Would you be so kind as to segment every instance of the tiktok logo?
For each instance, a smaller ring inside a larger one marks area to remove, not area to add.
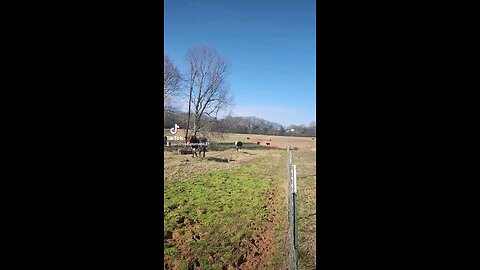
[[[177,134],[179,126],[177,124],[173,124],[175,125],[170,129],[170,133],[175,135],[176,134]]]

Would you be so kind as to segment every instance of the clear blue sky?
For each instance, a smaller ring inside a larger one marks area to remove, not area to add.
[[[181,72],[185,71],[185,54],[189,48],[201,45],[208,45],[215,48],[231,62],[231,73],[228,78],[234,99],[233,116],[255,116],[284,125],[297,124],[307,124],[312,121],[316,121],[315,113],[316,109],[316,33],[315,0],[165,0],[164,9],[165,34],[164,39],[165,53],[171,57]]]

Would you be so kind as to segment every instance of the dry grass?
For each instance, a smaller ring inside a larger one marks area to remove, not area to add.
[[[316,151],[316,140],[313,140],[312,137],[300,137],[278,136],[263,135],[249,134],[227,134],[224,140],[233,142],[239,140],[243,142],[250,142],[255,143],[260,142],[260,146],[271,147],[275,147],[284,149],[288,146],[295,147],[303,151]],[[269,146],[265,145],[270,142]]]
[[[312,139],[314,137],[301,137],[279,136],[264,135],[250,134],[243,134],[229,133],[224,135],[222,141],[225,142],[231,142],[233,148],[233,142],[237,141],[241,141],[245,143],[255,143],[260,142],[260,146],[279,148],[286,149],[287,146],[295,147],[299,150],[306,151],[316,151],[316,138]],[[185,133],[184,130],[180,129],[176,136],[184,137]],[[164,136],[172,136],[167,128],[164,131]],[[265,145],[270,142],[269,146]]]
[[[297,166],[297,187],[298,223],[299,263],[299,269],[304,270],[316,269],[316,196],[316,159],[315,152],[311,151],[293,151],[292,163]]]
[[[194,158],[190,155],[179,155],[174,152],[165,152],[164,161],[164,181],[169,182],[175,179],[183,179],[204,173],[208,171],[226,169],[238,167],[254,159],[271,155],[269,151],[253,150],[241,150],[237,152],[235,149],[228,149],[224,151],[208,151],[205,158],[197,157]]]

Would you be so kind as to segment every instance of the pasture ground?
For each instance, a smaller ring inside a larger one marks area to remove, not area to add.
[[[316,141],[311,138],[287,137],[244,134],[225,134],[222,141],[213,142],[217,151],[208,151],[205,158],[193,157],[189,155],[179,155],[174,152],[165,151],[164,168],[164,269],[288,269],[289,249],[287,238],[287,193],[286,145],[297,147],[298,151],[293,151],[293,164],[297,164],[299,236],[299,269],[315,269],[315,198],[316,182],[315,161]],[[245,147],[237,152],[232,143],[237,140],[241,140]],[[266,146],[267,141],[271,146]]]

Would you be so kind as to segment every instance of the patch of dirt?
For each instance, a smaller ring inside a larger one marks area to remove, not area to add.
[[[179,248],[180,256],[181,259],[173,259],[169,256],[164,256],[164,270],[180,270],[182,263],[187,263],[187,269],[198,269],[199,264],[198,259],[194,258],[191,250],[188,246],[188,243],[197,241],[201,239],[201,236],[197,233],[200,226],[199,224],[195,223],[192,224],[190,220],[184,218],[182,223],[185,227],[185,231],[189,231],[190,235],[182,234],[178,232],[174,232],[171,239],[164,239],[165,243],[170,247],[175,247]]]
[[[277,220],[277,214],[274,207],[275,193],[270,191],[265,207],[270,211],[264,220],[262,227],[256,228],[257,236],[251,237],[243,237],[233,252],[236,256],[234,261],[225,263],[224,269],[243,270],[267,269],[268,263],[274,254],[275,250],[274,239],[274,225]],[[164,269],[169,270],[179,270],[182,263],[187,264],[188,269],[200,269],[198,261],[193,255],[187,243],[199,241],[204,235],[197,233],[200,225],[195,223],[192,224],[190,220],[180,217],[178,221],[182,221],[185,229],[190,232],[187,238],[187,234],[181,234],[177,232],[167,232],[168,237],[165,240],[168,246],[175,246],[179,248],[181,260],[174,260],[167,256],[164,259]],[[211,262],[217,260],[217,254],[212,253],[207,259]]]
[[[240,255],[237,259],[232,269],[250,270],[261,269],[267,269],[268,263],[272,257],[275,251],[274,238],[274,225],[277,220],[277,214],[274,206],[275,192],[270,192],[266,205],[269,210],[269,213],[265,219],[264,225],[261,227],[256,229],[257,233],[257,236],[246,239],[247,238],[242,239],[237,250],[239,251]]]

